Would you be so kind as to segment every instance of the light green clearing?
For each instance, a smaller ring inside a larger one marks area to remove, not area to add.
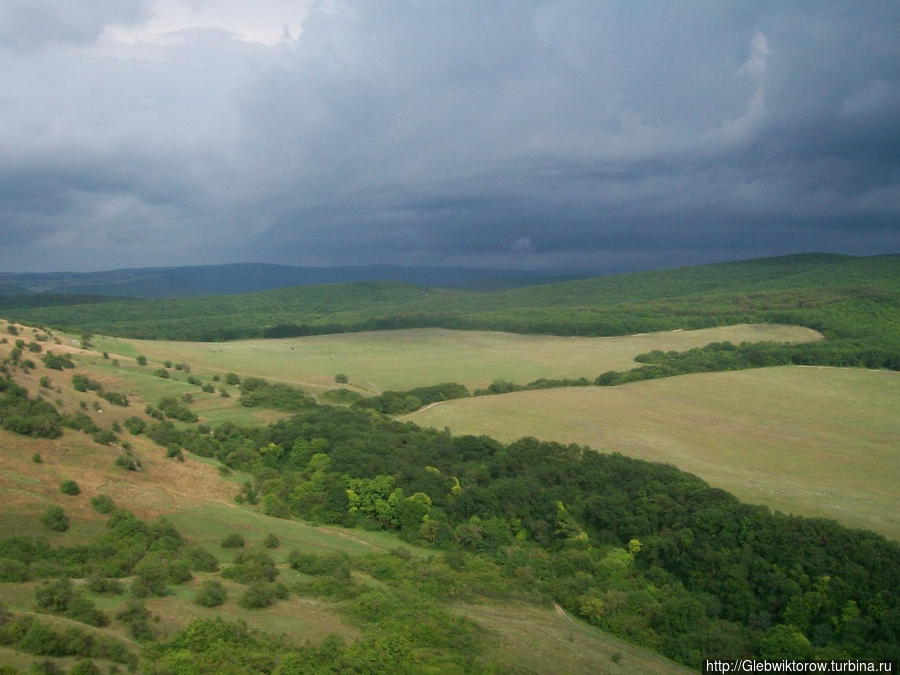
[[[614,387],[563,388],[447,401],[401,419],[439,428],[448,427],[455,433],[483,434],[507,441],[526,436],[580,445],[654,461],[670,463],[732,493],[746,501],[797,514],[830,517],[849,526],[866,528],[900,540],[900,512],[897,508],[900,482],[900,375],[894,372],[812,367],[785,367],[722,373],[697,374]]]
[[[675,331],[628,336],[595,338],[524,335],[509,333],[436,329],[415,329],[314,336],[297,338],[209,343],[96,339],[97,347],[119,355],[142,353],[155,364],[167,360],[187,363],[206,380],[205,374],[232,372],[290,382],[320,390],[340,386],[334,383],[334,374],[348,374],[351,385],[374,394],[387,389],[400,390],[450,381],[460,382],[470,388],[486,387],[496,378],[523,384],[539,378],[593,378],[605,371],[636,367],[633,356],[656,349],[681,351],[719,341],[750,341],[802,342],[822,339],[820,334],[808,328],[782,325],[736,325],[692,331]]]

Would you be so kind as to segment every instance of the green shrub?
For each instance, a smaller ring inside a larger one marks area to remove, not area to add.
[[[138,471],[141,467],[136,458],[128,454],[121,454],[115,461],[116,465],[129,471]]]
[[[113,445],[119,440],[111,430],[100,430],[92,434],[92,439],[96,442],[103,445]]]
[[[72,479],[62,481],[59,488],[61,493],[72,496],[79,495],[81,492],[80,488],[77,483]]]
[[[88,589],[95,593],[113,595],[119,595],[123,593],[123,588],[121,582],[116,579],[104,577],[97,572],[94,572],[87,576],[87,584]]]
[[[75,368],[75,364],[68,355],[54,355],[50,350],[42,357],[42,361],[47,368],[52,369],[59,370]]]
[[[0,558],[0,582],[9,582],[18,583],[27,581],[29,577],[29,570],[26,564],[19,560],[8,558]]]
[[[270,549],[278,548],[280,545],[280,541],[276,534],[270,533],[263,540],[263,546]]]
[[[248,609],[258,609],[270,606],[274,601],[277,596],[274,584],[262,583],[254,583],[249,586],[241,596],[238,601],[241,607]]]
[[[102,494],[98,494],[90,500],[90,504],[98,513],[109,514],[115,509],[115,505],[112,499],[108,495]]]
[[[131,416],[124,421],[125,428],[133,435],[137,435],[143,432],[146,428],[146,422],[142,419],[136,416]]]
[[[69,521],[62,507],[55,505],[51,505],[44,513],[41,518],[41,523],[48,529],[55,532],[66,532],[69,528]]]
[[[225,588],[220,582],[213,580],[208,580],[203,582],[194,600],[196,604],[206,607],[212,607],[221,605],[227,600],[227,594]]]
[[[219,565],[217,558],[211,553],[200,546],[196,545],[185,549],[182,554],[182,559],[186,561],[192,570],[198,571],[213,572],[218,571]]]
[[[43,461],[41,456],[40,453],[34,453],[32,456],[32,462],[40,464]]]
[[[278,570],[272,558],[262,551],[252,551],[245,553],[238,553],[235,560],[235,564],[223,570],[220,574],[225,578],[237,581],[244,584],[258,582],[272,582],[278,574]]]
[[[237,548],[245,546],[245,541],[241,534],[233,533],[228,535],[222,540],[221,545],[222,548]]]

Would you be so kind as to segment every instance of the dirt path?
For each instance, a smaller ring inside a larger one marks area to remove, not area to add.
[[[399,416],[395,419],[400,420],[408,418],[419,413],[422,413],[446,401],[437,401],[431,403],[412,412],[404,415]]]

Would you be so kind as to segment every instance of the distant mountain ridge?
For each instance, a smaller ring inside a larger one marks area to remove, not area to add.
[[[493,289],[577,278],[583,275],[554,272],[543,273],[531,271],[470,268],[385,265],[306,267],[260,263],[233,263],[220,265],[138,268],[83,273],[71,272],[41,273],[0,273],[0,295],[29,294],[54,294],[152,298],[242,294],[295,286],[364,281],[403,281],[423,286],[479,288],[482,284]]]

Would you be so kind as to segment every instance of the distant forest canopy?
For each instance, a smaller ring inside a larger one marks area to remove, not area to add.
[[[402,282],[364,282],[296,287],[250,294],[154,300],[108,300],[62,296],[0,296],[0,312],[10,320],[79,332],[87,331],[130,338],[200,341],[216,341],[262,337],[273,338],[370,330],[434,327],[540,334],[595,336],[699,328],[741,323],[780,323],[806,326],[824,333],[827,342],[773,348],[764,360],[751,353],[728,360],[728,367],[782,363],[845,365],[896,369],[900,347],[900,256],[855,257],[824,254],[799,255],[578,280],[480,292],[421,287]],[[659,367],[642,371],[645,376],[688,369],[718,369],[723,353],[685,357],[679,362],[649,354],[644,361]],[[45,300],[48,306],[27,306]],[[584,373],[591,380],[599,373]]]

